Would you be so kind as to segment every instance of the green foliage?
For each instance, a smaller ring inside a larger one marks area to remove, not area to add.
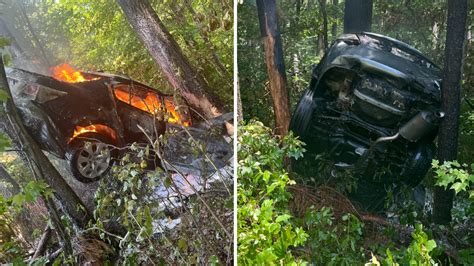
[[[152,213],[151,210],[157,208],[157,202],[152,199],[154,189],[159,183],[160,171],[150,172],[145,180],[143,178],[146,165],[145,160],[150,154],[148,148],[142,150],[133,145],[131,150],[139,153],[138,162],[131,161],[130,153],[123,157],[119,165],[112,168],[112,180],[108,179],[104,179],[96,193],[97,204],[94,213],[96,221],[88,230],[97,231],[101,239],[114,243],[118,241],[120,259],[124,264],[149,263],[158,261],[160,256],[153,240],[153,229],[152,222],[160,217],[160,213]],[[118,226],[123,228],[127,233],[123,237],[107,231],[106,225],[111,222]]]
[[[285,157],[297,158],[302,156],[302,143],[290,135],[280,139],[272,136],[269,128],[265,127],[259,122],[253,121],[248,124],[239,127],[238,156],[239,160],[238,173],[239,178],[238,187],[238,219],[237,224],[239,264],[248,265],[303,264],[301,260],[294,258],[291,248],[304,244],[308,235],[299,227],[295,227],[291,221],[292,216],[289,214],[288,207],[289,194],[286,190],[286,186],[293,184],[283,166]]]
[[[402,246],[386,233],[387,241],[371,244],[366,233],[366,226],[354,214],[342,214],[337,218],[331,207],[313,208],[308,209],[304,217],[299,218],[293,217],[289,211],[289,201],[291,197],[287,186],[294,184],[283,167],[286,157],[301,158],[302,144],[291,135],[282,138],[273,136],[271,131],[260,122],[252,121],[239,127],[238,152],[239,163],[238,172],[239,179],[238,188],[238,219],[237,224],[239,264],[246,265],[304,264],[308,261],[317,265],[359,265],[366,261],[371,249],[375,254],[367,265],[432,265],[436,263],[435,256],[439,255],[440,249],[424,230],[421,224],[415,224],[415,230],[411,233],[412,241],[408,246]],[[470,251],[466,249],[464,259],[470,260]]]
[[[435,250],[437,246],[436,242],[428,237],[427,233],[423,231],[423,228],[421,224],[417,224],[415,227],[415,231],[411,234],[412,238],[412,241],[408,247],[393,251],[386,249],[386,257],[383,258],[381,264],[377,262],[379,261],[373,255],[371,263],[365,265],[388,265],[392,266],[405,265],[417,265],[424,266],[437,265],[436,261],[431,257]]]
[[[5,47],[11,45],[11,40],[3,37],[0,37],[0,49]]]
[[[470,199],[474,199],[474,174],[469,172],[474,172],[474,163],[471,165],[469,171],[467,163],[462,165],[456,161],[447,161],[440,165],[438,160],[433,160],[432,166],[436,174],[436,185],[443,187],[446,189],[450,188],[454,190],[456,194],[457,194],[463,191],[468,191]]]
[[[22,256],[26,253],[26,248],[22,245],[21,241],[17,236],[18,230],[13,222],[13,217],[21,211],[25,204],[36,201],[38,197],[42,196],[44,197],[48,197],[52,195],[52,191],[43,181],[31,181],[25,186],[21,192],[7,199],[0,195],[0,263],[8,263],[14,260],[17,261],[22,262]]]
[[[357,217],[351,214],[344,214],[337,222],[331,208],[324,207],[319,210],[311,208],[304,219],[305,229],[309,236],[307,243],[307,247],[310,251],[308,260],[317,265],[355,265],[365,260],[363,244],[363,234],[364,224],[359,221]]]
[[[465,265],[474,265],[474,248],[467,248],[459,251],[459,260],[460,264]]]
[[[172,88],[134,32],[116,1],[112,0],[99,0],[95,1],[81,0],[69,0],[53,1],[49,0],[33,1],[24,1],[6,0],[5,10],[2,14],[15,36],[16,41],[24,51],[36,61],[45,61],[27,26],[27,22],[21,11],[23,6],[49,62],[54,65],[67,62],[85,71],[103,71],[127,75],[163,92],[172,93]],[[189,1],[195,14],[191,13],[183,1],[152,1],[151,3],[161,20],[178,44],[193,67],[204,76],[214,94],[219,95],[221,100],[229,107],[233,102],[233,85],[231,81],[233,60],[232,24],[233,12],[232,5],[227,1]],[[216,66],[218,60],[223,67]]]
[[[1,133],[0,134],[0,152],[6,151],[5,150],[6,148],[11,147],[11,141],[5,134]]]

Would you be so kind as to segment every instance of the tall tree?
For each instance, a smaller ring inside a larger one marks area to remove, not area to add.
[[[447,34],[446,39],[444,67],[443,79],[441,92],[442,98],[442,109],[445,113],[445,117],[441,123],[439,131],[438,144],[438,158],[440,162],[456,160],[458,149],[458,141],[460,106],[461,80],[464,44],[466,33],[467,7],[467,0],[448,0]],[[453,204],[454,191],[436,187],[434,193],[433,222],[440,224],[448,224],[451,220],[451,211]]]
[[[273,102],[273,106],[275,119],[275,129],[277,134],[284,135],[288,134],[288,129],[291,116],[290,110],[289,95],[287,84],[280,32],[279,29],[277,15],[277,9],[275,0],[256,0],[261,34],[263,38],[267,71],[270,86],[270,90]]]
[[[337,20],[334,20],[332,24],[331,30],[332,38],[335,38],[337,34]],[[333,9],[336,9],[339,3],[339,0],[334,0],[332,1]]]
[[[153,9],[148,0],[137,0],[133,1],[121,0],[117,0],[132,27],[159,67],[173,88],[180,93],[185,100],[202,115],[207,119],[213,118],[222,114],[224,109],[218,97],[209,91],[208,85],[204,78],[199,74],[182,52],[179,46]]]
[[[372,17],[372,9],[373,5],[372,0],[345,0],[344,21],[344,33],[349,33],[367,31],[371,31]]]
[[[327,6],[327,0],[319,0],[319,5],[321,14],[323,21],[323,22],[320,27],[318,37],[319,55],[321,58],[324,54],[328,46],[328,18],[326,6]]]

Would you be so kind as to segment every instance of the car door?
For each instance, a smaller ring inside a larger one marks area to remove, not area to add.
[[[120,84],[113,86],[114,94],[117,100],[117,110],[123,125],[126,138],[126,142],[145,141],[147,140],[145,134],[151,137],[162,134],[165,129],[163,106],[163,99],[159,94],[154,92],[139,85],[129,84]]]

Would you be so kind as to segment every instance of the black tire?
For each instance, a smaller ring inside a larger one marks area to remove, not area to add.
[[[74,177],[79,181],[83,183],[89,183],[97,181],[107,174],[114,160],[118,155],[118,150],[115,148],[116,142],[108,136],[97,133],[85,133],[75,138],[70,144],[70,150],[67,155],[69,166]],[[90,172],[86,169],[90,168]]]

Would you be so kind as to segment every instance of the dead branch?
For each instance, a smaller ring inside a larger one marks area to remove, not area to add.
[[[35,252],[32,258],[32,260],[33,260],[43,255],[46,250],[47,244],[48,243],[50,238],[51,238],[52,232],[51,228],[47,224],[42,235],[39,242]]]

